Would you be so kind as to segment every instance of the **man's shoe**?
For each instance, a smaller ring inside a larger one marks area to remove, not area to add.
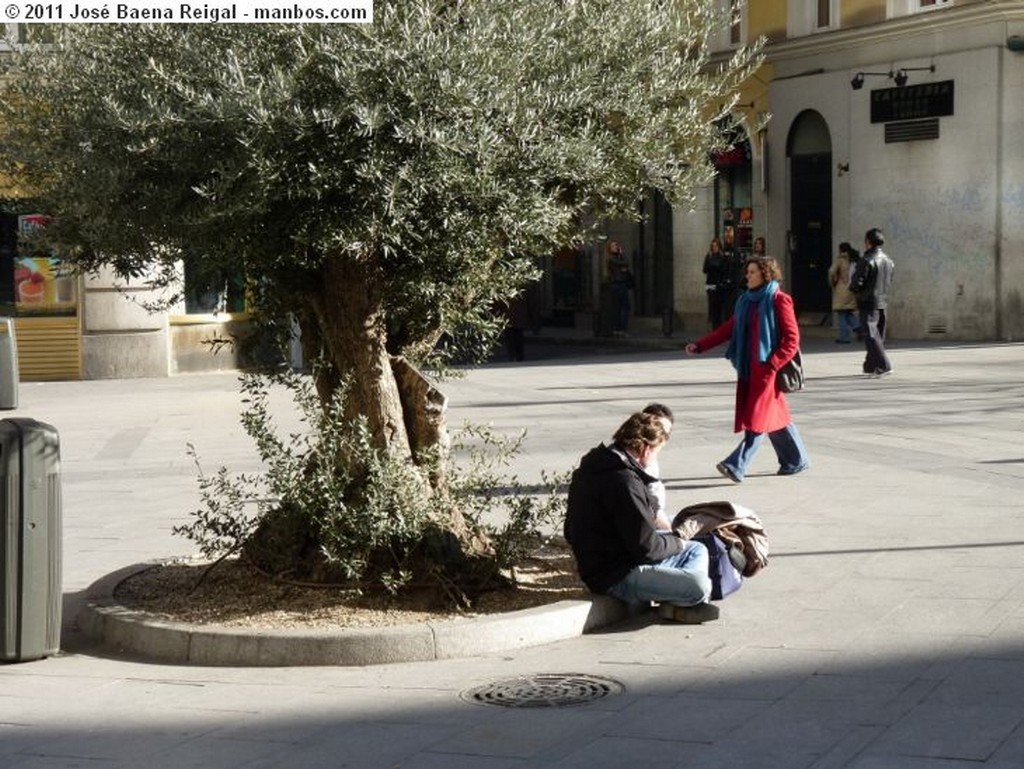
[[[704,603],[687,607],[666,603],[661,603],[658,610],[660,617],[668,621],[683,624],[700,624],[718,619],[720,614],[718,606],[708,603]]]
[[[741,483],[742,479],[728,466],[723,462],[717,464],[716,467],[717,471],[722,475],[728,478],[735,483]]]
[[[782,467],[777,471],[777,475],[784,476],[794,475],[809,469],[810,465],[808,462],[795,468]]]
[[[885,370],[879,368],[874,370],[870,375],[873,378],[879,378],[893,374],[891,369]]]

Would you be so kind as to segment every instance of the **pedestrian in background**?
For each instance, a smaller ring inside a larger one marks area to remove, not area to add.
[[[876,377],[885,376],[892,373],[892,365],[885,349],[888,301],[894,273],[894,262],[880,249],[885,242],[884,234],[879,228],[870,228],[865,235],[865,253],[858,261],[849,286],[856,296],[860,322],[865,344],[866,354],[862,369],[865,374]]]
[[[832,310],[836,317],[838,333],[835,343],[846,344],[851,343],[851,332],[859,331],[860,325],[856,316],[857,304],[856,298],[849,286],[852,275],[851,260],[851,254],[854,250],[848,242],[844,242],[839,245],[837,258],[829,268],[828,277],[832,292]]]
[[[615,310],[613,335],[619,337],[628,337],[628,326],[631,307],[630,300],[630,292],[634,287],[635,281],[630,267],[628,258],[622,251],[620,244],[613,239],[608,242],[607,274]]]
[[[731,316],[736,302],[744,290],[744,259],[735,242],[735,232],[733,226],[726,226],[724,230],[724,238],[722,244],[722,250],[727,265],[728,291],[723,299],[725,303],[723,320]]]
[[[704,259],[703,268],[708,308],[708,320],[711,328],[717,328],[728,315],[729,300],[732,293],[733,267],[723,251],[720,239],[716,237],[711,240]]]
[[[734,451],[715,468],[735,483],[741,483],[766,433],[769,437],[779,462],[778,475],[791,475],[801,472],[810,466],[805,448],[791,417],[786,398],[776,385],[776,372],[798,352],[800,339],[792,298],[780,289],[781,271],[776,260],[770,257],[749,257],[745,263],[746,289],[737,302],[732,317],[721,326],[685,348],[687,354],[699,354],[728,341],[726,356],[737,371],[734,431],[743,433],[742,439]]]
[[[504,338],[508,360],[516,362],[525,361],[525,330],[530,326],[530,310],[527,289],[523,289],[517,295],[504,303],[504,313],[506,324],[504,331]]]

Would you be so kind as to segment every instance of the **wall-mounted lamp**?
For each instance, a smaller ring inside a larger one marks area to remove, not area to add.
[[[851,86],[853,90],[859,90],[863,87],[865,78],[867,76],[878,76],[882,77],[893,78],[894,74],[891,70],[888,72],[858,72],[851,81]]]
[[[894,76],[894,80],[897,87],[902,87],[906,85],[908,81],[908,77],[907,72],[914,71],[928,71],[934,73],[935,71],[935,65],[933,64],[926,67],[913,67],[901,68]]]
[[[1024,52],[1024,36],[1018,35],[1010,35],[1006,41],[1006,48],[1013,52]]]
[[[841,177],[848,173],[849,173],[850,167],[848,161],[847,163],[837,163],[837,177]]]

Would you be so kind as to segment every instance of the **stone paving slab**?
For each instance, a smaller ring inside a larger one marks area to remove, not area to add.
[[[569,468],[586,449],[609,436],[628,412],[660,399],[675,408],[678,426],[661,458],[672,506],[721,497],[749,505],[764,519],[773,549],[770,567],[723,603],[721,620],[694,629],[635,618],[602,631],[539,645],[442,660],[355,667],[207,667],[137,661],[104,652],[72,626],[88,585],[125,565],[190,553],[169,531],[199,500],[183,444],[191,440],[207,463],[251,472],[257,465],[237,422],[237,395],[231,375],[199,375],[172,379],[22,385],[18,414],[53,423],[61,433],[65,500],[65,651],[52,659],[0,666],[0,766],[9,769],[344,766],[377,769],[665,766],[690,769],[1017,769],[1024,764],[1024,415],[1024,345],[892,344],[895,375],[878,381],[862,378],[857,351],[810,340],[803,351],[809,387],[790,401],[813,460],[811,472],[779,479],[768,447],[759,455],[752,476],[738,487],[717,476],[713,465],[731,449],[732,376],[727,363],[717,355],[686,359],[672,350],[544,351],[524,364],[493,364],[445,385],[453,403],[449,422],[483,421],[509,432],[527,427],[526,449],[513,468],[527,482],[545,469]],[[624,694],[576,707],[527,711],[469,704],[458,695],[469,688],[512,677],[561,672],[611,677],[625,685]]]

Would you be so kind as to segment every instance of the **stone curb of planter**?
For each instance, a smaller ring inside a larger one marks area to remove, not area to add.
[[[631,613],[625,604],[609,596],[595,596],[589,600],[566,600],[543,606],[501,614],[386,627],[365,628],[260,630],[181,623],[159,619],[148,614],[127,609],[116,602],[113,595],[119,583],[159,562],[127,566],[95,581],[86,591],[85,603],[76,617],[82,633],[97,641],[108,651],[167,663],[213,666],[260,666],[365,665],[458,658],[547,643],[580,635],[625,619]]]

